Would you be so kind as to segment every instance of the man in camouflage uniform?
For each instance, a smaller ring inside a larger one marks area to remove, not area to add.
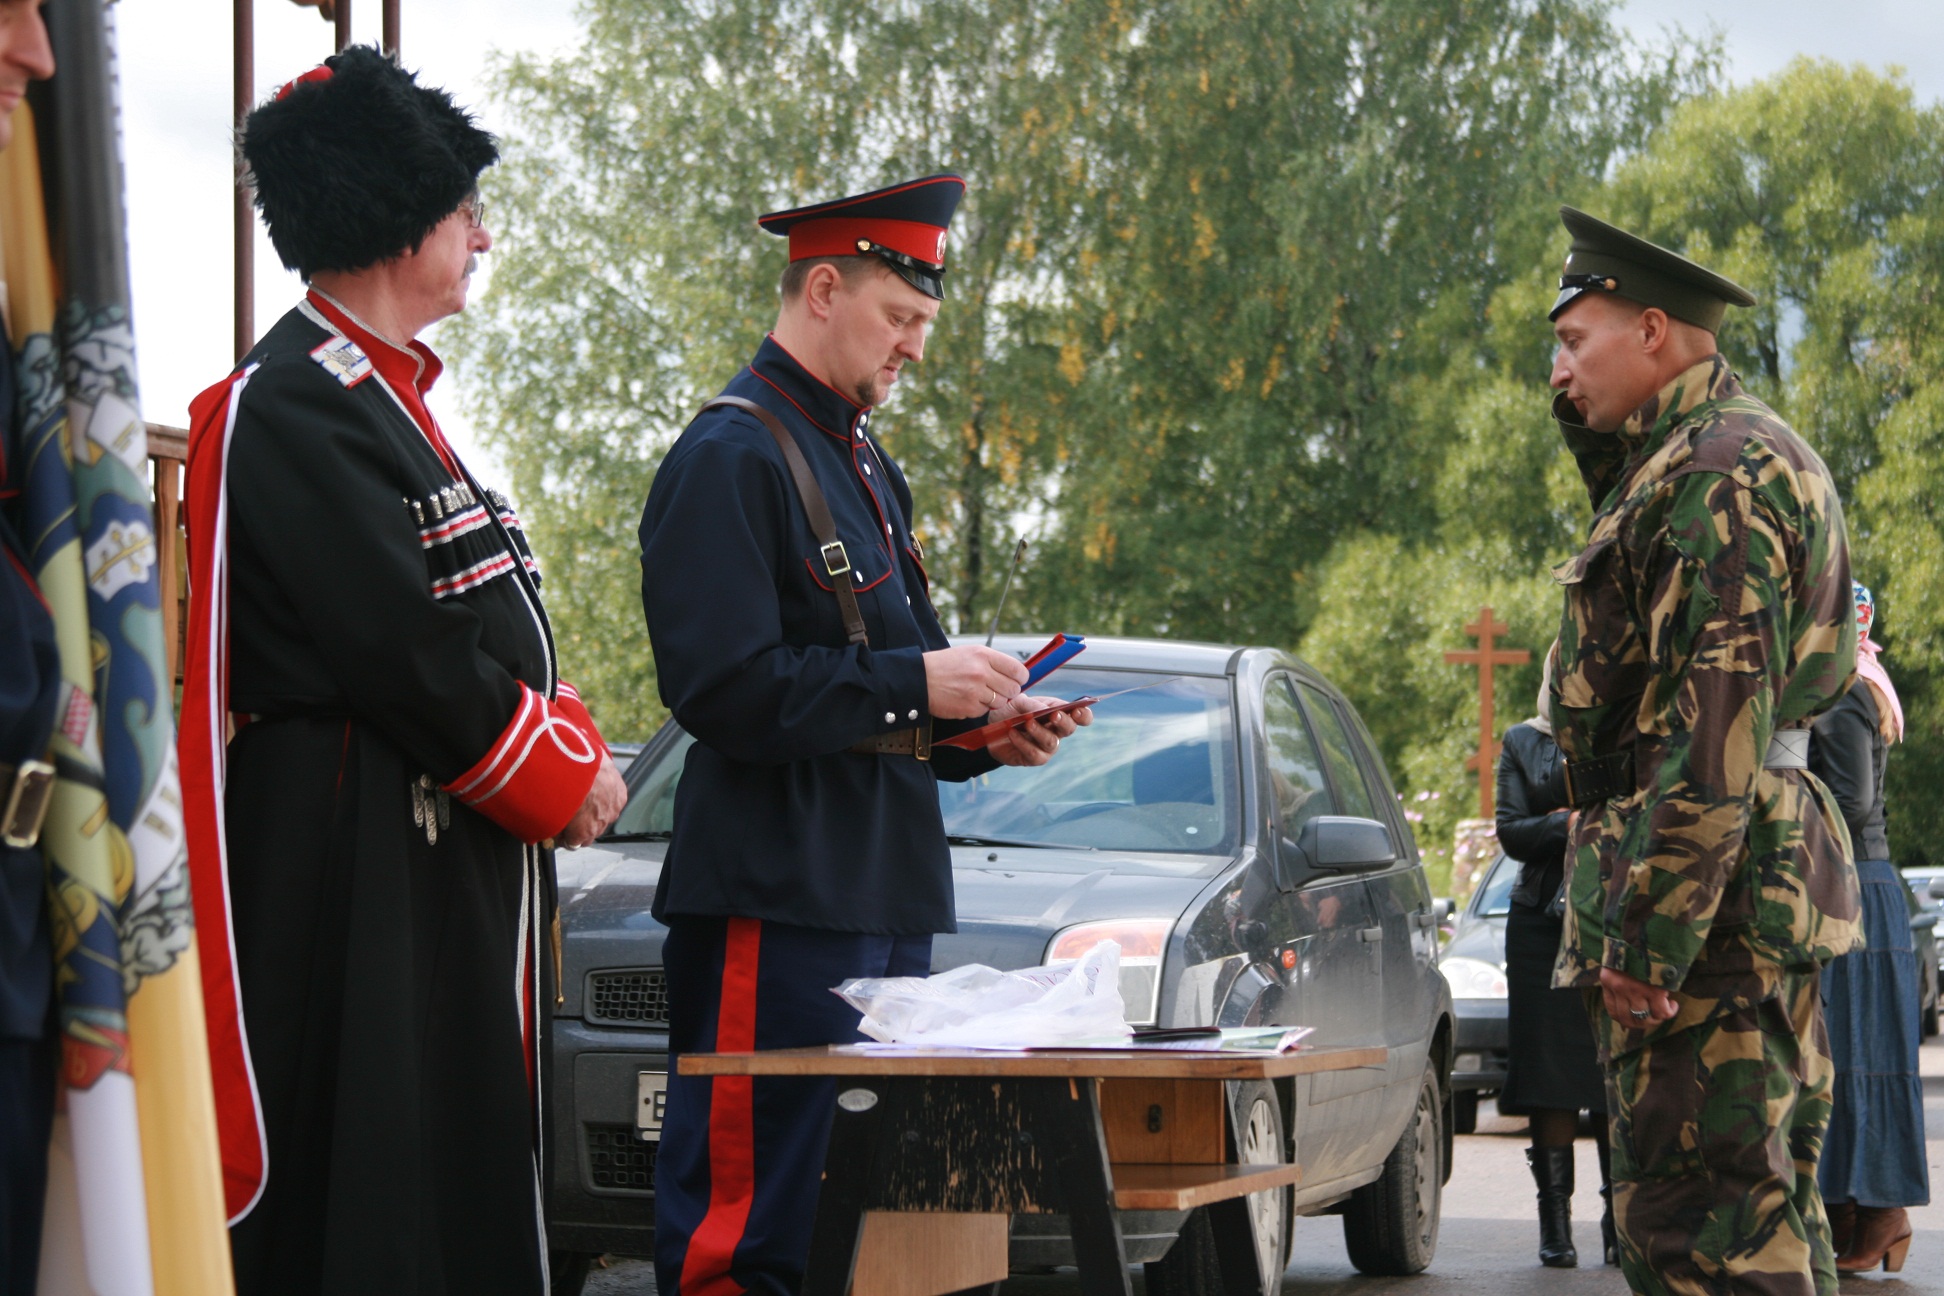
[[[1829,792],[1806,771],[1807,726],[1849,686],[1856,643],[1841,506],[1822,460],[1770,409],[1745,393],[1714,342],[1726,306],[1754,300],[1733,282],[1570,208],[1561,209],[1573,241],[1552,315],[1560,345],[1553,371],[1554,412],[1597,510],[1585,549],[1554,572],[1566,593],[1551,700],[1575,808],[1569,912],[1555,984],[1587,987],[1609,1091],[1615,1212],[1624,1271],[1634,1292],[1829,1296],[1837,1290],[1828,1226],[1815,1182],[1832,1077],[1817,990],[1820,965],[1859,944],[1859,897],[1846,831]]]

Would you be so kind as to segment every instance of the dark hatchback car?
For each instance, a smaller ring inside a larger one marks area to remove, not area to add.
[[[935,938],[934,971],[976,962],[1004,969],[1067,962],[1103,937],[1120,943],[1125,1011],[1131,1024],[1311,1025],[1316,1043],[1387,1045],[1387,1066],[1231,1086],[1233,1156],[1247,1162],[1294,1160],[1305,1168],[1301,1184],[1250,1198],[1263,1289],[1276,1290],[1296,1216],[1341,1213],[1351,1260],[1367,1273],[1414,1273],[1431,1261],[1448,1158],[1452,1001],[1436,968],[1437,924],[1422,865],[1383,764],[1343,697],[1303,663],[1277,651],[1133,640],[1089,640],[1087,652],[1037,689],[1064,697],[1115,694],[1044,770],[1001,769],[939,790],[953,857],[959,932]],[[652,1181],[667,1063],[661,927],[649,914],[689,735],[667,725],[626,772],[631,800],[612,833],[597,846],[560,856],[565,976],[554,1029],[550,1230],[560,1290],[575,1286],[593,1254],[648,1255],[652,1240]],[[1147,1263],[1150,1290],[1212,1291],[1219,1282],[1202,1244],[1174,1246],[1177,1236],[1206,1237],[1202,1213],[1126,1213],[1121,1218],[1129,1259]],[[1020,1214],[1013,1219],[1012,1262],[1020,1270],[1072,1262],[1063,1217]],[[995,645],[1024,658],[1042,641],[1018,636]]]

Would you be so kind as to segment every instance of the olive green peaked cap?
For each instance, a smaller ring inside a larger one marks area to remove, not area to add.
[[[1728,305],[1752,307],[1757,299],[1741,286],[1674,253],[1569,206],[1560,207],[1560,216],[1572,239],[1560,282],[1560,293],[1547,317],[1554,321],[1577,299],[1587,292],[1608,292],[1663,311],[1712,333],[1718,333]]]

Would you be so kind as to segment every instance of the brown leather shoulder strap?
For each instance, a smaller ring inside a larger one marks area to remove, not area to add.
[[[697,413],[727,406],[755,415],[771,434],[784,456],[820,547],[821,557],[839,605],[849,643],[868,644],[867,630],[853,590],[854,576],[823,492],[792,434],[770,410],[745,398],[723,395],[706,402]]]

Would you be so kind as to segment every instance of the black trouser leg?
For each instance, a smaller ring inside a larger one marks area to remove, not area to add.
[[[1593,1117],[1601,1180],[1600,1193],[1603,1199],[1601,1226],[1604,1264],[1616,1266],[1620,1263],[1618,1242],[1613,1210],[1613,1192],[1611,1174],[1611,1153],[1609,1125],[1604,1114],[1596,1112]]]

